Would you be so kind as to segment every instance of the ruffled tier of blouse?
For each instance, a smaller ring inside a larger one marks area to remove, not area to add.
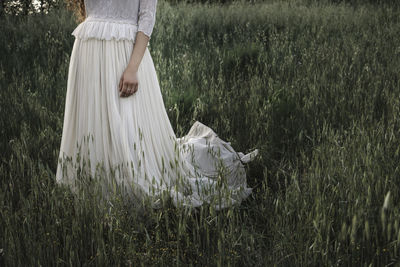
[[[75,37],[84,40],[91,39],[91,38],[103,40],[113,40],[111,39],[120,40],[130,40],[134,41],[136,37],[138,30],[138,26],[135,22],[127,20],[118,20],[106,19],[100,18],[88,17],[83,22],[78,25],[72,33]]]

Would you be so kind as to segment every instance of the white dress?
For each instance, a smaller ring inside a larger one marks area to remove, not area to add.
[[[147,47],[137,73],[139,84],[138,91],[130,97],[120,97],[118,87],[119,80],[129,61],[133,49],[136,33],[140,30],[150,38],[155,22],[157,0],[85,0],[86,18],[73,32],[75,40],[70,60],[62,137],[57,168],[56,181],[61,184],[67,184],[74,190],[78,187],[84,174],[100,179],[108,185],[104,188],[114,188],[118,184],[130,195],[139,198],[150,197],[156,204],[160,199],[162,194],[167,192],[175,205],[196,206],[208,203],[218,209],[239,203],[251,193],[251,189],[247,187],[245,170],[243,164],[254,158],[259,150],[255,150],[247,155],[235,152],[228,142],[223,141],[208,127],[196,121],[186,136],[180,138],[176,137],[167,115],[153,62]]]

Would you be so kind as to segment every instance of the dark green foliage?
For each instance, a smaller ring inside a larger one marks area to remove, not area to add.
[[[72,31],[75,25],[72,15],[64,10],[52,10],[50,14],[21,17],[3,16],[0,23],[0,151],[0,266],[151,266],[196,266],[352,266],[383,266],[399,262],[400,222],[400,84],[400,10],[394,6],[361,4],[354,6],[307,1],[272,1],[252,5],[237,3],[225,6],[176,4],[172,6],[160,0],[157,21],[150,46],[168,113],[178,137],[187,132],[194,120],[199,120],[213,128],[222,139],[229,140],[238,151],[254,148],[261,149],[261,156],[249,165],[249,184],[255,191],[241,206],[217,212],[207,207],[194,211],[177,210],[168,202],[159,210],[137,207],[117,194],[110,205],[101,205],[95,190],[89,190],[81,197],[76,197],[66,188],[55,186],[54,179],[61,135],[69,58],[73,43]]]
[[[0,16],[7,14],[11,14],[21,16],[27,16],[28,14],[41,13],[47,13],[54,8],[58,8],[64,4],[64,0],[2,0],[0,4]]]
[[[281,0],[282,2],[293,3],[311,4],[315,5],[338,4],[345,4],[356,5],[356,6],[368,4],[381,5],[391,5],[395,6],[399,4],[397,0]],[[276,1],[274,0],[165,0],[171,4],[180,4],[184,3],[189,4],[212,4],[210,5],[217,4],[222,4],[243,3],[247,4],[264,3],[271,3]]]

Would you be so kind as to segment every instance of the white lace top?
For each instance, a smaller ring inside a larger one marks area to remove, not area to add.
[[[118,40],[135,40],[136,34],[139,30],[149,37],[150,37],[155,23],[155,19],[157,0],[85,0],[86,17],[84,21],[78,25],[72,33],[76,38],[85,39],[93,38],[107,40],[115,39]]]

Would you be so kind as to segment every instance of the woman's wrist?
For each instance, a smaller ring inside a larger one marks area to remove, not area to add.
[[[138,67],[137,64],[133,63],[129,63],[126,69],[129,71],[133,72],[137,72],[138,71]]]
[[[132,52],[127,68],[130,71],[137,72],[141,61],[146,50],[149,39],[149,37],[144,34],[145,33],[139,31],[136,36]]]

